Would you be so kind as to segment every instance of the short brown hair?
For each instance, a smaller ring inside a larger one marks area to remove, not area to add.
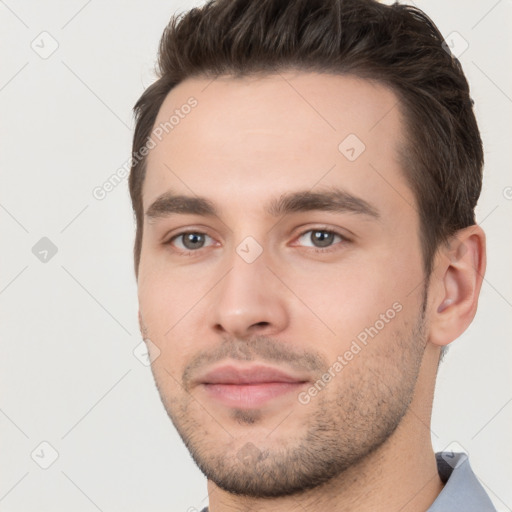
[[[146,89],[134,107],[136,122],[132,153],[138,155],[151,133],[160,108],[166,96],[178,84],[189,77],[246,76],[253,74],[271,74],[290,69],[354,76],[375,81],[391,88],[397,96],[404,120],[407,143],[400,156],[404,174],[416,198],[422,234],[422,248],[425,271],[429,276],[436,249],[458,230],[475,223],[474,211],[482,186],[483,149],[467,81],[458,60],[450,54],[437,27],[420,9],[396,3],[388,6],[373,0],[212,0],[204,5],[172,18],[164,32],[160,43],[158,65],[158,80]],[[146,158],[132,160],[129,186],[137,227],[134,250],[135,273],[138,275],[143,229],[142,189],[146,171]]]

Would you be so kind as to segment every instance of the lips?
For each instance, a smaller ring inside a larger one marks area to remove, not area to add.
[[[254,366],[245,368],[230,365],[217,368],[210,371],[200,378],[200,382],[206,384],[227,384],[250,385],[277,382],[284,383],[305,382],[299,377],[295,377],[275,368],[264,366]]]
[[[276,368],[261,365],[246,367],[230,365],[226,365],[210,370],[198,379],[198,383],[210,398],[230,407],[247,408],[256,408],[262,406],[267,402],[289,394],[303,386],[308,381],[302,376],[292,375]]]

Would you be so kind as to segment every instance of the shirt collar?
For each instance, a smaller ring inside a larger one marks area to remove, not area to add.
[[[496,512],[496,510],[482,486],[471,469],[467,455],[463,453],[444,452],[436,453],[436,458],[439,475],[445,486],[427,512]]]

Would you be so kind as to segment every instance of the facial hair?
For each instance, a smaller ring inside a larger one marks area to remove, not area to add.
[[[268,337],[259,336],[246,340],[236,340],[226,337],[220,346],[211,351],[197,355],[186,367],[179,387],[170,382],[163,387],[164,378],[153,369],[158,390],[165,408],[195,462],[208,479],[227,492],[248,497],[280,497],[294,495],[321,485],[340,475],[349,468],[361,462],[384,443],[395,431],[411,403],[426,344],[424,315],[425,302],[414,325],[405,324],[391,332],[386,340],[380,340],[378,335],[357,356],[358,364],[351,363],[307,405],[297,404],[297,408],[309,407],[306,419],[302,416],[294,435],[277,443],[267,440],[220,442],[223,427],[208,408],[208,404],[199,404],[190,393],[190,384],[198,369],[225,359],[279,363],[320,375],[330,366],[325,357],[313,352],[298,353]],[[233,420],[249,429],[264,420],[261,410],[232,409],[230,413]],[[175,388],[171,396],[169,386]]]

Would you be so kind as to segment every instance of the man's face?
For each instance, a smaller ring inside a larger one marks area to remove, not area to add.
[[[416,202],[399,166],[398,148],[404,141],[396,96],[385,87],[349,77],[300,73],[286,73],[259,78],[188,79],[171,91],[161,108],[155,128],[180,110],[180,118],[150,153],[143,194],[145,217],[138,281],[141,321],[153,355],[160,353],[151,366],[163,404],[195,460],[211,481],[228,491],[257,496],[282,496],[325,482],[359,461],[393,434],[412,398],[426,341],[422,310],[425,290]],[[192,95],[198,102],[193,109],[180,109]]]

